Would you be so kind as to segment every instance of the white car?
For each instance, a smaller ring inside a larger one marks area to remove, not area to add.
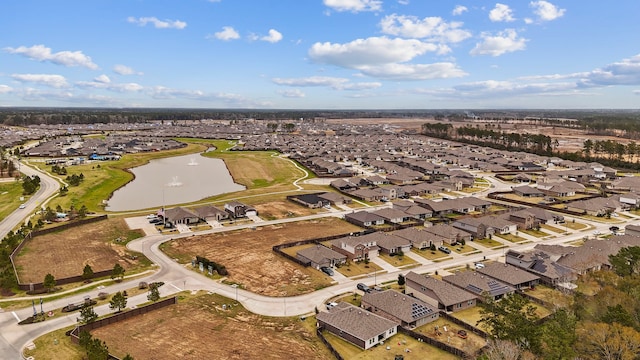
[[[157,218],[157,215],[153,214],[150,214],[145,217],[148,219],[153,219]]]
[[[25,209],[26,208],[25,204],[20,204],[19,207],[19,209]]]

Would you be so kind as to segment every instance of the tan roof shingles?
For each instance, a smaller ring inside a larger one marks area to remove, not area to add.
[[[390,329],[396,327],[396,323],[392,321],[342,301],[339,305],[333,308],[328,312],[319,312],[316,319],[321,322],[326,323],[344,332],[364,341],[376,337],[381,334],[385,333]]]

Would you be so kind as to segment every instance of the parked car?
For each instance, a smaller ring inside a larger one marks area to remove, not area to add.
[[[155,214],[150,214],[145,217],[148,219],[155,219],[159,217]]]
[[[329,267],[324,266],[320,268],[321,271],[330,276],[333,276],[334,274],[334,270]]]
[[[362,283],[358,283],[357,285],[357,289],[367,293],[371,291],[371,289],[366,284]]]
[[[326,305],[326,309],[329,310],[338,305],[336,302],[331,302],[327,304]]]
[[[162,219],[158,218],[156,218],[149,220],[149,223],[152,224],[157,224],[162,223]]]
[[[20,204],[19,207],[19,209],[25,209],[26,205],[25,207],[25,204]]]
[[[610,231],[615,232],[619,231],[619,227],[615,226],[611,226],[609,229]]]
[[[485,267],[485,264],[481,263],[475,263],[475,268],[477,269],[481,269]]]
[[[463,339],[467,339],[468,336],[466,331],[464,330],[460,330],[457,332],[457,336]]]
[[[448,248],[444,246],[440,246],[439,248],[438,246],[438,250],[439,250],[444,253],[449,254],[451,253],[451,250]]]

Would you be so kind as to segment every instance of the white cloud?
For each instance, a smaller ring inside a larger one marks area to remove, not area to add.
[[[144,73],[135,71],[133,68],[124,65],[118,64],[114,66],[113,71],[118,74],[121,75],[144,75],[142,74]]]
[[[276,43],[280,41],[283,37],[281,33],[274,29],[269,29],[269,34],[260,38],[260,40],[266,41],[272,43]]]
[[[156,86],[149,90],[148,94],[153,98],[165,100],[177,98],[209,102],[218,101],[230,107],[244,108],[243,107],[249,108],[272,107],[272,103],[265,101],[255,101],[238,94],[228,93],[208,93],[198,90],[184,90],[168,88],[163,86]]]
[[[461,22],[447,22],[439,17],[427,17],[422,19],[412,16],[406,16],[394,14],[385,17],[379,22],[383,33],[391,35],[400,36],[408,38],[423,38],[440,42],[450,42],[454,43],[459,42],[471,37],[471,32],[459,28],[463,25]]]
[[[381,87],[383,85],[378,82],[366,82],[352,83],[349,79],[333,77],[311,76],[313,77],[299,78],[275,78],[271,80],[278,85],[305,87],[329,87],[336,90],[354,90],[373,89]]]
[[[144,89],[143,86],[136,83],[112,83],[109,81],[105,82],[99,77],[90,82],[82,81],[76,82],[75,85],[81,88],[106,89],[105,90],[122,93],[127,92],[138,92]]]
[[[359,69],[363,74],[373,77],[391,80],[429,80],[434,79],[457,78],[468,75],[453,63],[445,62],[440,63],[426,64],[387,64],[376,66],[364,66]]]
[[[309,55],[312,60],[321,63],[325,63],[348,68],[358,68],[364,65],[377,65],[398,62],[405,62],[411,60],[417,56],[430,52],[435,52],[441,50],[439,46],[414,39],[404,39],[396,38],[392,39],[385,37],[372,37],[364,39],[357,39],[348,43],[342,44],[326,42],[313,44],[309,51]]]
[[[48,86],[56,88],[63,88],[68,86],[66,79],[62,75],[48,74],[12,74],[11,77],[15,80],[21,82],[26,82],[39,84]]]
[[[566,10],[565,9],[561,9],[556,6],[548,1],[541,0],[539,1],[534,1],[530,2],[530,7],[532,7],[534,12],[538,17],[542,21],[550,21],[554,20],[563,16]]]
[[[298,89],[291,89],[287,90],[283,90],[277,91],[277,93],[284,97],[289,98],[303,98],[306,96],[305,93]]]
[[[408,0],[398,0],[398,3],[401,5],[407,5],[411,2]]]
[[[468,8],[465,6],[460,5],[456,5],[452,12],[452,15],[456,16],[468,11]]]
[[[340,12],[347,11],[353,12],[355,13],[363,11],[378,11],[382,9],[382,0],[323,0],[324,5],[331,8],[336,11]]]
[[[80,66],[96,70],[99,67],[94,63],[93,63],[90,57],[85,55],[80,51],[63,51],[55,53],[51,53],[51,48],[46,47],[43,45],[36,45],[29,47],[21,46],[17,48],[8,47],[3,50],[11,54],[18,54],[37,61],[48,61],[60,65],[71,67]]]
[[[494,36],[488,33],[483,33],[481,36],[483,40],[481,43],[476,44],[475,48],[470,51],[470,55],[484,55],[499,56],[509,52],[512,52],[525,49],[527,40],[518,36],[517,32],[512,29],[507,29]]]
[[[515,20],[512,9],[507,5],[499,3],[496,3],[495,8],[489,12],[489,19],[493,22],[510,22]]]
[[[632,93],[636,95],[639,95],[640,97],[640,90],[633,90]],[[0,89],[0,93],[2,91],[1,87]]]
[[[228,26],[224,26],[222,31],[214,33],[212,37],[211,35],[207,36],[207,38],[211,38],[211,37],[218,39],[218,40],[227,41],[239,39],[240,37],[239,33],[232,27]]]
[[[586,87],[593,86],[626,85],[640,85],[640,53],[628,59],[623,59],[622,61],[609,64],[602,68],[596,69],[586,74],[579,84]]]
[[[93,81],[97,82],[107,84],[111,82],[110,78],[106,75],[103,74],[99,76],[93,79],[95,80]]]
[[[4,94],[12,92],[13,90],[12,88],[6,85],[0,85],[0,94]]]
[[[487,80],[483,81],[464,84],[454,87],[456,96],[471,98],[489,98],[497,96],[504,96],[506,97],[527,94],[544,94],[555,93],[553,94],[572,92],[576,89],[575,83],[533,83],[529,84],[520,82]]]
[[[128,17],[127,20],[130,23],[137,24],[140,26],[145,26],[150,23],[157,29],[177,29],[181,30],[187,27],[187,23],[179,20],[160,20],[155,17],[142,17],[138,18],[132,17]]]

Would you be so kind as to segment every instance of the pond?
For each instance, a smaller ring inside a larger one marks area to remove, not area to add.
[[[235,183],[224,163],[221,159],[210,158],[195,154],[151,160],[148,164],[129,170],[135,175],[135,179],[123,187],[114,192],[106,207],[106,211],[127,211],[166,206],[197,201],[212,196],[230,192],[245,190],[244,186]]]

